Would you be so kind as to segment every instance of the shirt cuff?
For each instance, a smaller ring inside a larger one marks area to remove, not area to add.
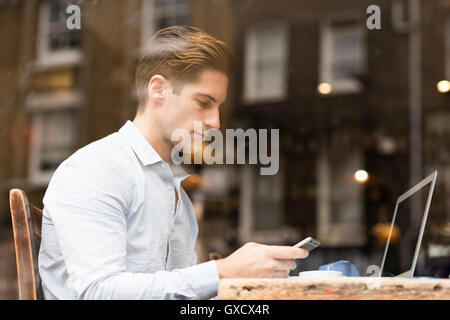
[[[211,298],[217,296],[218,285],[219,283],[219,278],[216,261],[212,260],[207,262],[192,266],[185,269],[185,277],[189,278],[188,282],[192,284],[192,287],[198,298],[206,300]]]

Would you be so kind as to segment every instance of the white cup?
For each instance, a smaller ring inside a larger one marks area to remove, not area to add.
[[[313,271],[308,271],[300,272],[298,276],[303,279],[325,279],[343,277],[343,273],[341,271],[323,270],[317,270]]]

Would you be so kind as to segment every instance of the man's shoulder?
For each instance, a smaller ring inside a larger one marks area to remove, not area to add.
[[[81,148],[61,163],[53,175],[44,196],[43,202],[45,206],[49,207],[53,203],[64,200],[70,203],[75,202],[84,197],[88,198],[93,196],[114,195],[115,199],[121,199],[129,203],[132,201],[134,191],[139,174],[134,169],[132,156],[118,133],[117,132],[93,142]]]
[[[113,170],[118,174],[123,173],[132,160],[131,154],[123,140],[121,138],[119,132],[115,132],[101,139],[94,141],[79,149],[69,157],[61,163],[55,173],[58,173],[68,168],[75,170],[91,171],[92,170]]]
[[[114,133],[92,142],[81,148],[76,151],[72,156],[78,156],[80,157],[85,156],[96,156],[109,155],[114,154],[121,151],[123,148],[118,132],[114,132]]]

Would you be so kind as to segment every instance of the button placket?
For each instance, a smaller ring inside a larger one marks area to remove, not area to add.
[[[171,184],[167,184],[167,190],[169,197],[169,209],[170,219],[172,219],[174,212],[174,199],[173,190],[170,185]]]

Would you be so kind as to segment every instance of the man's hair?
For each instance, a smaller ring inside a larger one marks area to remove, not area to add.
[[[163,76],[173,84],[175,93],[178,93],[184,83],[189,82],[195,82],[198,78],[200,72],[206,68],[211,68],[223,72],[230,78],[234,62],[232,53],[228,46],[223,42],[213,37],[204,31],[198,28],[189,26],[172,26],[160,30],[149,40],[141,54],[138,61],[135,77],[136,87],[139,104],[138,108],[138,112],[143,110],[147,101],[147,90],[149,81],[153,76],[158,74]]]

